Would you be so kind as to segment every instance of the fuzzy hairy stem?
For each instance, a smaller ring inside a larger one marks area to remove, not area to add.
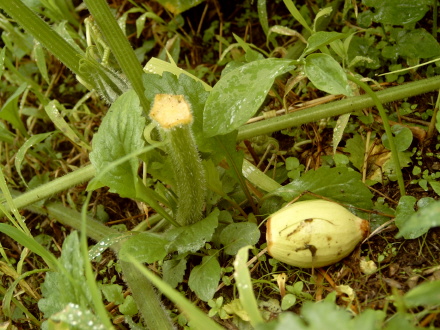
[[[183,226],[191,224],[200,220],[205,199],[206,185],[205,173],[201,161],[191,127],[193,118],[190,107],[183,95],[157,94],[149,115],[151,119],[157,123],[161,129],[161,133],[164,140],[173,165],[174,176],[176,185],[175,189],[178,199],[177,204],[176,221]]]
[[[206,186],[204,170],[201,161],[190,127],[187,125],[172,130],[166,133],[167,137],[169,153],[173,164],[174,173],[176,180],[176,191],[178,198],[176,220],[180,225],[186,225],[194,223],[201,219],[205,196]]]

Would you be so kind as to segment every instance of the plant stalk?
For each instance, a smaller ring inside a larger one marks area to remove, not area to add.
[[[95,175],[95,170],[93,165],[88,165],[84,167],[74,171],[54,180],[47,183],[27,192],[21,194],[14,198],[14,203],[17,209],[21,209],[40,201],[50,197],[55,194],[62,191],[70,188],[79,184],[91,180]],[[7,205],[4,206],[9,209]],[[0,212],[0,216],[2,215]]]
[[[362,95],[348,98],[338,101],[295,112],[246,125],[239,128],[237,139],[239,141],[257,136],[271,133],[292,127],[295,127],[329,117],[338,116],[368,107],[375,106],[375,101],[368,95]],[[381,104],[429,92],[440,88],[440,76],[436,76],[431,78],[409,83],[381,91],[375,92]]]
[[[191,127],[193,122],[193,116],[189,105],[183,95],[157,94],[149,115],[152,120],[156,122],[161,129],[161,134],[168,150],[168,153],[173,165],[174,179],[176,185],[175,190],[178,198],[177,205],[176,221],[182,226],[188,225],[196,222],[200,220],[202,216],[202,210],[205,202],[206,182],[205,174],[198,151]]]

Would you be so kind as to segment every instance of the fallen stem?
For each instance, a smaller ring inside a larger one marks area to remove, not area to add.
[[[373,99],[370,95],[363,95],[348,98],[330,103],[284,115],[285,116],[276,117],[246,125],[239,128],[237,139],[239,141],[285,129],[320,120],[321,119],[340,115],[376,105]],[[390,88],[375,93],[381,104],[394,101],[429,92],[440,88],[440,75],[435,77],[421,80]]]

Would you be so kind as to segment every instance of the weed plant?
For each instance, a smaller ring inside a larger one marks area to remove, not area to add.
[[[438,228],[440,224],[439,147],[439,46],[436,1],[380,0],[346,1],[246,1],[239,3],[193,1],[124,1],[86,0],[80,4],[71,0],[38,1],[0,0],[1,49],[0,54],[0,134],[1,160],[0,287],[2,328],[85,329],[193,329],[361,329],[439,327]],[[372,233],[347,259],[324,269],[300,269],[282,263],[265,254],[265,219],[290,201],[323,198],[343,204],[355,214],[370,221]]]

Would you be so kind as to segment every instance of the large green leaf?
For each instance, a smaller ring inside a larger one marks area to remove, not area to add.
[[[130,238],[125,242],[123,244],[119,252],[119,257],[121,260],[128,261],[129,257],[128,256],[136,258],[139,262],[143,262],[150,263],[161,260],[166,256],[167,252],[167,246],[170,242],[162,236],[157,234],[147,232],[143,232]]]
[[[203,117],[204,131],[206,136],[224,135],[233,131],[245,123],[258,111],[274,81],[277,76],[294,68],[291,64],[290,60],[270,58],[248,63],[237,68],[226,74],[213,88],[207,100]]]
[[[306,57],[304,68],[305,73],[310,80],[315,86],[317,88],[330,94],[343,94],[349,96],[353,95],[349,86],[346,75],[342,68],[337,61],[333,59],[330,55],[320,53],[318,54],[312,54]]]
[[[144,147],[144,142],[142,139],[142,134],[145,127],[145,119],[142,115],[142,109],[138,98],[135,92],[130,90],[119,97],[110,108],[93,140],[93,150],[90,154],[90,159],[96,170],[99,181],[92,181],[89,185],[88,189],[96,189],[102,186],[108,186],[112,192],[116,192],[123,197],[136,197],[135,185],[138,180],[137,172],[139,163],[136,158],[132,158],[124,163],[118,164],[107,171],[107,166],[112,166],[112,163],[130,153],[138,150]],[[100,171],[106,170],[104,174],[100,176]]]
[[[65,240],[63,244],[61,258],[60,256],[59,261],[63,267],[59,271],[47,273],[44,283],[40,286],[43,298],[38,302],[39,309],[43,312],[46,318],[50,317],[53,314],[60,312],[70,304],[74,304],[83,310],[93,306],[92,299],[86,280],[84,273],[84,261],[80,249],[79,240],[77,232],[72,232]]]
[[[440,55],[440,46],[436,39],[429,33],[425,29],[421,28],[408,31],[404,30],[401,34],[400,32],[397,41],[397,47],[396,52],[401,56],[411,58],[428,58],[435,57]]]
[[[218,224],[218,217],[220,213],[219,209],[214,209],[206,218],[194,224],[187,226],[174,228],[166,232],[165,237],[170,243],[168,247],[168,252],[178,251],[181,254],[187,252],[197,252],[206,242],[210,240]]]
[[[225,247],[224,253],[231,255],[236,255],[241,248],[248,245],[253,245],[257,243],[260,237],[260,232],[257,225],[255,223],[247,222],[242,222],[240,223],[234,223],[229,225],[223,229],[220,235],[220,241]]]
[[[438,305],[440,297],[440,281],[438,280],[436,281],[423,283],[414,288],[407,293],[406,293],[404,297],[404,301],[408,307],[415,307],[423,305],[427,306],[431,305],[433,306]]]
[[[281,196],[284,200],[289,201],[298,196],[308,191],[331,199],[344,204],[366,209],[371,209],[373,205],[371,200],[373,195],[365,184],[361,181],[361,177],[360,173],[349,169],[345,167],[339,167],[333,168],[321,167],[320,169],[308,171],[299,178],[271,193],[271,194]],[[304,198],[308,197],[305,194]]]
[[[407,150],[410,146],[413,140],[413,135],[411,130],[407,127],[400,125],[396,124],[398,125],[393,125],[391,128],[394,138],[394,143],[396,147],[397,151],[403,151]],[[382,142],[385,147],[386,148],[390,150],[391,150],[389,139],[386,133],[382,135]]]
[[[186,267],[186,260],[187,259],[183,258],[179,260],[173,259],[165,261],[164,262],[162,267],[163,275],[163,280],[169,284],[173,288],[177,287],[178,283],[182,282],[184,278]]]
[[[217,259],[213,256],[207,256],[202,258],[202,263],[199,265],[193,268],[189,277],[188,284],[191,290],[194,291],[201,300],[206,301],[212,299],[215,293],[220,279],[221,273],[221,268],[219,263]]]
[[[419,204],[419,210],[411,215],[405,222],[399,221],[399,229],[398,237],[403,237],[407,239],[414,239],[424,234],[431,228],[440,226],[440,201],[429,200],[422,208]]]
[[[429,0],[420,0],[416,1],[412,0],[363,0],[363,2],[366,6],[375,8],[373,17],[373,21],[385,24],[400,25],[415,23],[424,17],[425,13],[429,10],[429,5],[433,2]]]
[[[348,153],[349,155],[349,159],[355,168],[356,167],[359,171],[362,167],[364,162],[365,152],[365,143],[361,135],[360,134],[356,134],[351,138],[347,140],[346,141],[344,149],[343,147],[344,152]]]

